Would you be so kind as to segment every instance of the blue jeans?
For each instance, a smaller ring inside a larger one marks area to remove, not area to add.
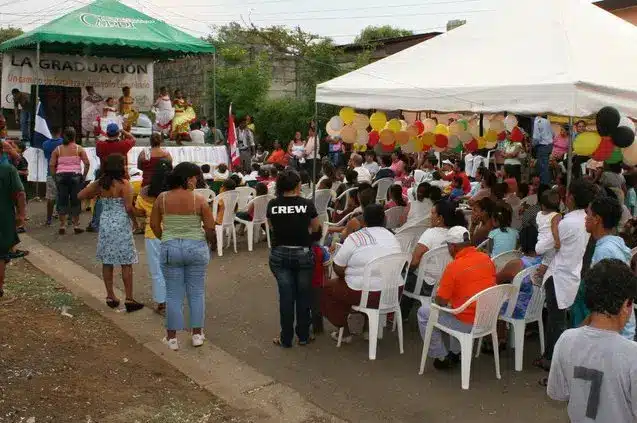
[[[97,198],[93,209],[93,213],[91,221],[88,225],[96,231],[100,230],[99,229],[99,225],[102,212],[102,203],[100,198]]]
[[[336,169],[337,168],[339,167],[341,162],[342,152],[338,151],[340,152],[329,152],[328,155],[330,161]]]
[[[207,266],[210,259],[210,253],[206,242],[184,239],[173,239],[161,243],[160,262],[166,285],[166,329],[171,330],[177,330],[184,329],[183,301],[186,295],[189,307],[190,328],[203,328],[205,311],[205,282]]]
[[[553,149],[553,145],[536,145],[536,170],[540,178],[541,184],[551,185],[551,171],[549,165],[549,159]]]
[[[153,299],[156,303],[161,304],[166,302],[166,283],[162,272],[160,260],[161,254],[161,240],[153,238],[145,238],[145,246],[148,266],[152,281],[152,291]]]
[[[81,174],[73,173],[59,173],[55,175],[57,191],[57,210],[60,215],[69,215],[72,217],[78,217],[81,211],[81,202],[78,198],[78,195],[81,190],[83,181]]]
[[[24,141],[31,141],[31,111],[21,110],[20,113],[20,127],[22,139]]]
[[[277,281],[279,294],[281,331],[280,336],[281,344],[286,347],[291,347],[294,335],[295,312],[296,310],[296,334],[300,343],[309,341],[310,315],[310,309],[312,301],[312,279],[314,264],[314,257],[310,248],[292,248],[281,246],[272,248],[269,259],[269,266]]]

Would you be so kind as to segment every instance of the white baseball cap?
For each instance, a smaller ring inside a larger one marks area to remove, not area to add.
[[[441,164],[445,165],[449,165],[453,166],[453,164],[450,160],[447,159],[441,162],[443,163]]]
[[[446,239],[447,244],[460,244],[469,243],[470,239],[469,231],[465,227],[459,226],[454,227],[450,228],[447,234]]]

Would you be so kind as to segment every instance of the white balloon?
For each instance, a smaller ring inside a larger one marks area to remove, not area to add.
[[[628,127],[634,131],[632,132],[636,132],[636,130],[635,123],[625,115],[622,115],[620,121],[619,126],[624,126]]]
[[[518,121],[515,115],[511,114],[509,114],[504,120],[504,125],[506,130],[510,132],[518,125]]]
[[[356,144],[361,145],[366,145],[368,141],[369,136],[368,132],[364,129],[357,129]]]
[[[329,128],[330,129],[334,131],[339,131],[344,127],[344,123],[343,119],[339,116],[334,116],[328,121],[327,128],[326,128],[329,132]]]

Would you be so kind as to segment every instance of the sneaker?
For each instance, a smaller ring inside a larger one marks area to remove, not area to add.
[[[341,342],[346,344],[350,344],[351,343],[353,339],[352,335],[347,335],[349,336],[343,336]],[[330,335],[332,339],[338,342],[339,332],[340,331],[332,331]]]
[[[173,351],[177,351],[179,348],[179,346],[177,338],[167,339],[168,338],[163,338],[162,342],[167,345],[169,349]]]
[[[199,347],[203,345],[205,338],[204,334],[203,333],[201,334],[193,334],[192,337],[192,345],[195,347]]]

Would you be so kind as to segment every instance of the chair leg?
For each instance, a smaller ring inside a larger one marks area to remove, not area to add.
[[[501,379],[500,368],[499,353],[498,342],[498,338],[496,330],[495,331],[495,327],[492,333],[493,350],[494,354],[495,367],[496,375],[497,379]]]
[[[251,253],[253,251],[254,231],[254,224],[250,223],[246,225],[247,235],[248,249]]]
[[[471,362],[472,358],[473,338],[469,335],[465,336],[462,336],[458,339],[460,343],[461,347],[461,383],[462,389],[467,390],[469,389],[470,379]]]
[[[368,314],[369,322],[369,360],[376,360],[376,352],[378,339],[379,329],[379,325],[380,321],[378,312],[373,312]]]
[[[480,337],[479,339],[478,337],[477,350],[475,356],[475,358],[478,358],[480,354],[482,346],[483,338],[484,337]]]
[[[523,320],[522,321],[516,322],[511,325],[511,327],[513,330],[515,350],[515,370],[519,372],[523,370],[523,360],[524,342],[525,328],[526,324]]]
[[[269,225],[267,221],[266,221],[265,225],[266,235],[267,240],[268,248],[271,249],[271,245],[270,234]]]
[[[400,354],[404,354],[403,331],[403,325],[401,312],[400,307],[397,307],[395,312],[394,313],[394,327],[398,326],[397,327],[398,331],[398,337]]]
[[[344,327],[341,327],[339,330],[337,344],[337,348],[340,348],[342,342],[342,338],[344,333]]]
[[[542,356],[543,355],[545,351],[545,346],[544,327],[542,317],[540,317],[538,321],[539,333],[541,352]]]
[[[384,314],[379,317],[379,322],[378,339],[381,340],[383,339],[384,335],[384,327],[386,326],[387,320],[387,315]]]
[[[234,252],[237,253],[237,242],[236,227],[233,225],[231,229],[232,231],[232,235],[234,248]]]
[[[215,229],[217,240],[217,248],[218,256],[222,256],[223,254],[223,228],[216,226]]]
[[[428,321],[425,333],[425,337],[423,341],[423,347],[419,372],[421,376],[424,372],[425,365],[426,363],[427,355],[430,345],[432,333],[434,329],[434,325],[437,320],[437,315],[435,321],[431,319],[431,315],[429,321]]]

